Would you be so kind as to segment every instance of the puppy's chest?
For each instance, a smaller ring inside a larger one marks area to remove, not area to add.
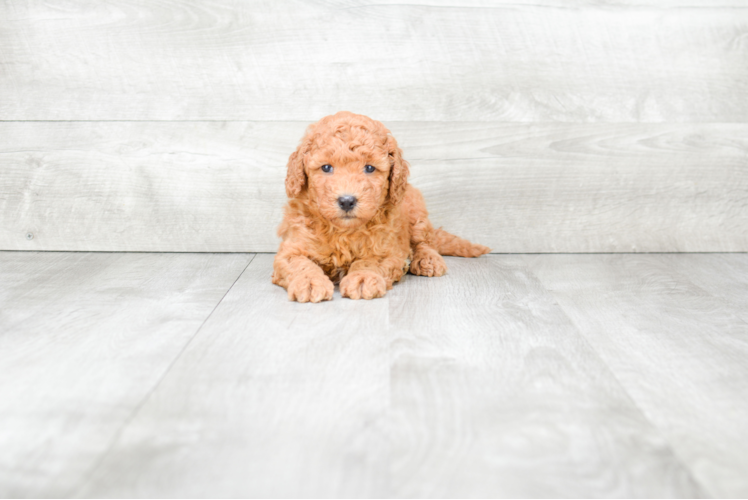
[[[320,242],[312,258],[316,261],[329,277],[335,282],[339,282],[349,271],[352,264],[359,260],[380,260],[399,251],[392,247],[391,242],[377,242],[364,238],[337,238],[330,241]]]
[[[362,252],[360,246],[356,245],[352,245],[348,242],[342,241],[334,241],[332,242],[326,242],[318,247],[316,254],[314,258],[330,278],[334,281],[338,281],[347,274],[350,267],[355,261],[364,258],[376,257],[370,253]]]

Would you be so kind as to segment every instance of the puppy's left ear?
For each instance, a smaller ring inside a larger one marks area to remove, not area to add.
[[[403,199],[407,186],[407,179],[409,175],[409,163],[402,158],[402,151],[398,146],[396,140],[390,135],[387,136],[387,147],[391,166],[389,180],[389,201],[394,205],[398,205]]]
[[[304,157],[309,150],[309,146],[310,142],[309,137],[310,134],[308,130],[301,142],[295,151],[290,156],[287,165],[287,172],[285,185],[288,198],[294,198],[300,195],[305,188],[307,183],[307,177],[304,168]]]

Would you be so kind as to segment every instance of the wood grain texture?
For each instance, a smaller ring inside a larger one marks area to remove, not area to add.
[[[748,440],[748,363],[748,324],[744,309],[748,278],[748,256],[674,255],[614,255],[610,256],[550,256],[525,258],[568,316],[606,363],[642,411],[666,436],[676,454],[693,472],[695,478],[715,497],[745,497],[748,493],[748,460],[744,445]],[[728,292],[718,291],[720,282],[727,284]],[[741,292],[733,287],[742,282]]]
[[[671,266],[672,272],[684,277],[688,281],[709,294],[726,302],[730,310],[748,322],[748,254],[744,253],[737,254],[723,254],[706,257],[702,255],[695,255],[683,254],[668,260],[668,265]]]
[[[190,255],[0,252],[0,497],[257,497],[572,497],[744,497],[746,490],[744,444],[748,430],[745,295],[748,255],[589,255],[485,256],[478,259],[447,258],[450,271],[443,279],[407,276],[382,299],[359,303],[339,297],[322,305],[289,303],[283,290],[269,283],[273,255],[244,255]]]
[[[3,219],[0,225],[0,238],[10,240],[7,249],[123,251],[276,251],[279,240],[275,235],[285,201],[284,182],[286,161],[304,131],[305,124],[291,124],[284,127],[254,123],[26,123],[0,124],[5,134],[0,155],[0,209]]]
[[[654,7],[685,8],[698,7],[702,8],[727,7],[746,7],[746,0],[657,0],[656,5],[651,0],[413,0],[408,2],[409,5],[447,7],[463,7],[478,8],[540,6],[572,9],[587,8],[608,8],[631,7],[649,8]],[[318,3],[328,6],[345,7],[359,7],[375,5],[396,5],[401,4],[401,0],[319,0]]]
[[[655,7],[629,2],[470,2],[448,1],[381,4],[361,1],[293,2],[222,0],[213,2],[124,0],[111,1],[0,2],[2,70],[0,74],[0,120],[313,120],[343,108],[388,120],[551,122],[745,122],[748,111],[748,42],[748,5],[735,0],[707,4],[705,0],[668,1]]]
[[[491,247],[496,252],[587,252],[748,251],[748,124],[539,124],[387,122],[411,164],[411,182],[424,193],[434,224]],[[283,185],[286,161],[303,133],[306,122],[79,123],[30,122],[0,124],[0,248],[14,250],[195,251],[276,251],[279,241],[275,234],[286,199]]]
[[[0,497],[66,497],[87,476],[141,401],[156,385],[250,260],[250,255],[190,255],[0,252],[0,463]]]
[[[390,323],[394,333],[392,378],[392,482],[395,496],[426,498],[690,497],[702,494],[697,484],[591,348],[540,283],[516,256],[492,256],[475,260],[448,258],[449,274],[441,279],[409,277],[390,294]]]
[[[270,283],[273,255],[258,255],[123,433],[88,482],[77,493],[84,497],[109,497],[384,497],[388,487],[388,444],[383,426],[389,403],[389,371],[388,300],[360,301],[342,300],[337,290],[333,301],[319,304],[290,303],[284,290]]]
[[[78,496],[195,496],[350,497],[560,495],[599,496],[698,496],[701,490],[599,360],[533,279],[507,259],[448,260],[453,273],[445,279],[426,280],[409,276],[383,299],[358,303],[340,298],[318,305],[289,303],[283,290],[268,283],[273,255],[258,256],[132,421]]]

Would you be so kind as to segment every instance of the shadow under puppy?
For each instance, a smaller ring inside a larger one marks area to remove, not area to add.
[[[287,289],[289,300],[318,302],[333,299],[334,283],[339,283],[341,295],[353,299],[369,299],[381,297],[407,272],[423,276],[442,276],[448,270],[441,255],[475,257],[488,253],[489,247],[474,244],[431,225],[422,194],[407,182],[409,168],[394,138],[383,124],[368,117],[347,112],[339,112],[310,125],[295,152],[289,157],[285,189],[289,198],[278,234],[283,240],[274,261],[272,282]]]

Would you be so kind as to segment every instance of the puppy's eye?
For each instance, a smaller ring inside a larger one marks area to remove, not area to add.
[[[333,167],[331,165],[327,164],[326,164],[321,167],[321,170],[326,173],[330,173],[333,171]]]
[[[365,172],[368,173],[373,173],[376,169],[374,166],[370,165],[366,165],[365,168]]]

